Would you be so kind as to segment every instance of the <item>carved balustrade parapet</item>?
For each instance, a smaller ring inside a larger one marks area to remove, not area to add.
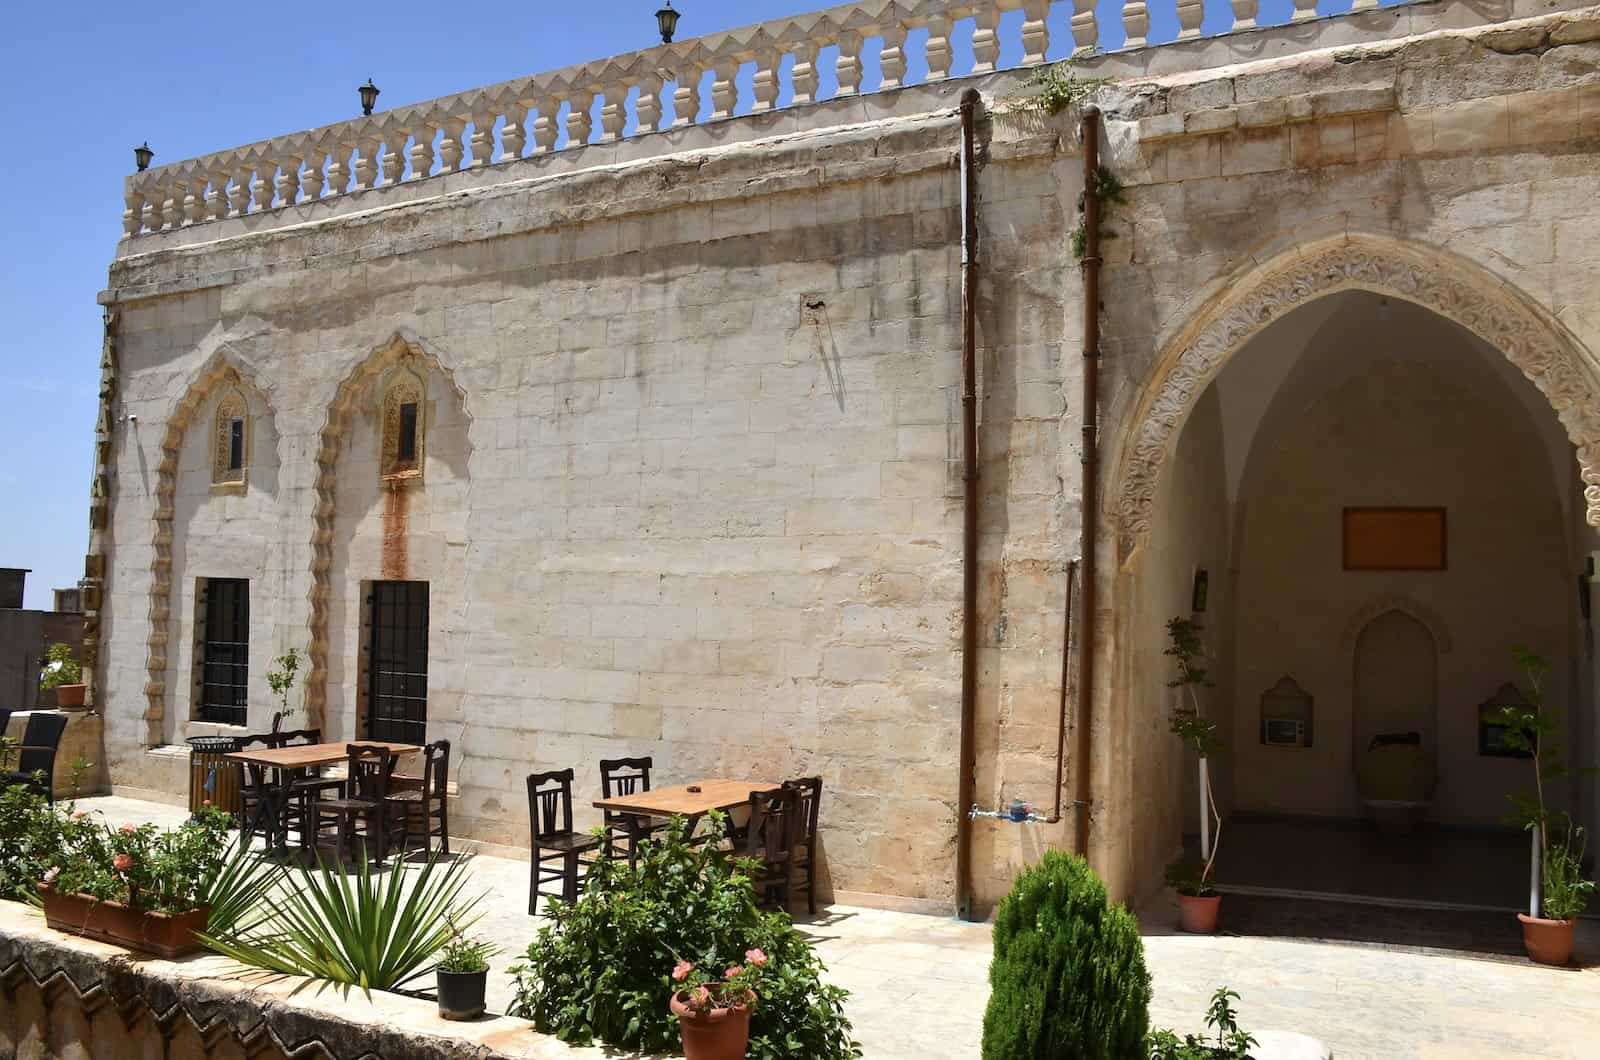
[[[957,4],[948,0],[859,0],[836,7],[698,37],[475,89],[136,173],[125,179],[124,239],[349,197],[379,188],[657,132],[949,78],[958,54],[971,55],[962,75],[1043,64],[1057,33],[1057,54],[1147,47],[1151,20],[1146,0],[1125,0],[1118,25],[1102,26],[1094,0],[989,0]],[[1206,12],[1227,25],[1205,33],[1212,37],[1257,30],[1258,0],[1157,0],[1171,5],[1174,45],[1200,38]],[[1315,0],[1294,0],[1293,23],[1315,16]],[[1372,13],[1378,0],[1353,0],[1352,16]],[[875,55],[878,78],[869,88],[862,83]],[[1424,0],[1403,0],[1392,7],[1440,6]],[[1407,21],[1395,12],[1393,33],[1409,32]]]

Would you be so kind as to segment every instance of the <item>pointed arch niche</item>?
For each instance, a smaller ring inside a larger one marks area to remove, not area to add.
[[[172,618],[185,612],[185,603],[174,596],[193,573],[186,568],[187,526],[200,493],[241,496],[253,488],[265,486],[263,493],[275,494],[275,478],[252,487],[247,478],[251,464],[257,462],[257,433],[264,433],[275,441],[273,414],[265,391],[255,383],[255,373],[230,349],[218,349],[191,378],[164,423],[155,488],[145,694],[146,745],[155,747],[179,736],[168,709],[173,659]],[[201,419],[200,446],[192,446],[190,430]],[[265,454],[275,467],[277,452],[273,443]]]
[[[431,556],[443,550],[420,548],[449,513],[465,513],[470,416],[465,393],[452,369],[415,337],[398,332],[359,363],[339,385],[330,404],[317,452],[310,602],[310,630],[305,699],[308,725],[328,729],[329,682],[337,664],[340,689],[356,684],[354,638],[361,634],[351,601],[373,580],[428,580],[418,551]],[[363,521],[381,521],[381,546],[374,547],[366,530],[357,549],[351,538]],[[335,659],[332,633],[337,613],[343,651]]]

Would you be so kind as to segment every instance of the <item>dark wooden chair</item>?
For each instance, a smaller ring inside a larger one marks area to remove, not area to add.
[[[390,818],[393,812],[387,801],[389,781],[395,765],[395,755],[385,747],[347,744],[348,769],[344,796],[327,797],[313,791],[311,803],[312,836],[319,841],[330,824],[336,827],[336,856],[342,859],[347,851],[354,857],[356,841],[359,837],[363,846],[363,856],[371,859],[374,864],[381,863],[388,854]]]
[[[575,770],[569,769],[531,774],[527,778],[531,838],[531,852],[529,914],[535,916],[541,887],[545,882],[559,880],[562,885],[561,898],[568,902],[575,902],[581,890],[578,874],[579,865],[588,863],[580,856],[597,849],[601,844],[596,836],[574,832],[573,824],[572,789]],[[560,861],[559,867],[545,865],[555,861]]]
[[[798,826],[795,831],[791,864],[793,872],[792,889],[805,891],[809,913],[815,914],[816,910],[815,877],[819,812],[822,781],[820,777],[806,777],[785,782],[783,786],[798,792]]]
[[[5,781],[7,785],[25,785],[33,788],[53,804],[54,767],[59,742],[67,724],[66,715],[56,713],[34,712],[29,715],[22,740],[16,749],[17,769],[9,772]],[[9,711],[5,721],[9,724]]]
[[[400,785],[400,777],[391,778],[391,788],[387,800],[400,825],[399,848],[408,849],[415,823],[425,851],[431,850],[431,837],[439,837],[442,855],[450,855],[447,792],[450,745],[449,740],[441,740],[425,745],[423,771],[420,783]]]
[[[287,803],[278,769],[255,763],[244,763],[241,780],[241,807],[239,821],[243,844],[247,847],[258,831],[266,837],[268,847],[281,849],[286,845],[285,822]],[[234,746],[237,752],[256,748],[271,749],[281,746],[281,739],[276,733],[250,735],[240,738]]]
[[[633,795],[651,790],[652,756],[630,758],[602,759],[599,763],[604,798]],[[628,856],[631,864],[637,855],[632,847],[632,837],[645,838],[666,826],[664,822],[651,824],[647,818],[607,810],[603,812],[608,844],[614,845],[618,839],[629,840]]]
[[[345,794],[345,776],[324,775],[319,768],[292,770],[280,783],[287,783],[287,797],[284,803],[284,829],[298,831],[302,846],[309,844],[314,836],[314,819],[310,814],[311,803],[316,795],[321,794],[331,797],[339,797]],[[271,734],[277,747],[305,746],[323,743],[321,729],[278,731]]]
[[[757,898],[762,904],[775,903],[778,908],[787,910],[793,889],[795,841],[801,827],[800,812],[800,795],[797,789],[786,786],[752,793],[749,804],[750,816],[745,847],[746,856],[761,863],[762,875],[754,881]]]

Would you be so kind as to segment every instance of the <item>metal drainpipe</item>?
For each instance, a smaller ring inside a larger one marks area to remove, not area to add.
[[[1078,560],[1068,561],[1066,576],[1066,590],[1058,721],[1057,757],[1054,790],[1054,810],[1044,821],[1050,824],[1060,823],[1062,815],[1062,787],[1066,734],[1066,717],[1072,641],[1071,636]]]
[[[1082,263],[1084,331],[1082,397],[1082,475],[1080,505],[1081,537],[1081,631],[1079,637],[1077,736],[1074,768],[1076,825],[1074,838],[1076,852],[1087,859],[1090,847],[1092,745],[1091,741],[1094,695],[1094,661],[1096,645],[1096,543],[1098,478],[1097,421],[1099,351],[1100,206],[1096,191],[1100,110],[1092,105],[1082,109],[1084,248]]]
[[[977,109],[981,104],[981,94],[974,88],[965,89],[960,100],[961,141],[960,176],[962,223],[961,243],[962,307],[961,323],[963,476],[964,486],[962,563],[963,569],[960,758],[956,810],[957,832],[956,855],[956,911],[959,919],[973,919],[973,894],[970,843],[972,826],[967,809],[975,802],[975,727],[978,639],[978,472],[975,344],[977,288],[978,278],[975,131]]]

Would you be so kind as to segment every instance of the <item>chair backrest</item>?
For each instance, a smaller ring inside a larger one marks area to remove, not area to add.
[[[533,839],[571,835],[573,830],[572,786],[575,774],[573,768],[562,770],[530,774],[527,778],[530,823]]]
[[[786,781],[783,786],[795,790],[799,797],[799,824],[795,838],[796,843],[805,845],[809,848],[814,846],[818,829],[820,798],[822,787],[822,780],[818,775]]]
[[[423,792],[426,797],[435,798],[445,798],[447,790],[449,758],[451,746],[450,741],[442,739],[424,746],[424,755]]]
[[[348,774],[351,798],[380,801],[386,798],[395,763],[395,755],[386,747],[349,744],[347,750]]]
[[[323,743],[320,729],[313,728],[293,731],[281,731],[273,734],[279,742],[274,746],[294,746],[313,745]]]
[[[747,835],[747,854],[768,864],[774,864],[788,859],[792,853],[801,824],[799,817],[800,793],[793,787],[781,787],[751,793],[749,825]]]
[[[599,763],[604,798],[631,795],[651,790],[650,774],[653,767],[653,757],[610,759],[602,759]],[[607,824],[617,823],[626,815],[605,810],[604,817]]]
[[[53,765],[58,745],[67,723],[67,717],[62,714],[35,712],[29,715],[22,743],[25,748],[19,755],[19,771],[30,774],[40,770],[53,774]]]
[[[243,778],[245,790],[253,795],[258,795],[266,784],[267,766],[256,763],[244,763]],[[250,734],[240,738],[235,743],[235,751],[249,750],[257,746],[267,749],[278,747],[277,734]]]

